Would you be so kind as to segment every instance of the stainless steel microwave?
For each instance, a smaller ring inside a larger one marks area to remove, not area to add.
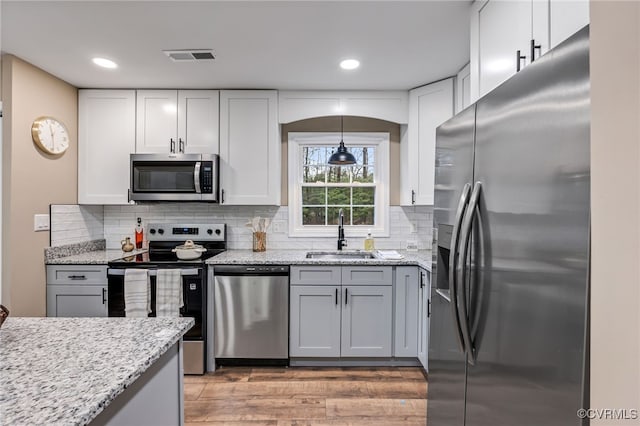
[[[219,184],[219,157],[214,154],[130,154],[130,199],[136,201],[195,201],[218,202]]]

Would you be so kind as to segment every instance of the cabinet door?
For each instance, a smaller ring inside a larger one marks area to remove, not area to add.
[[[290,323],[290,346],[289,353],[291,357],[340,357],[340,329],[341,301],[340,286],[291,286]]]
[[[530,43],[532,35],[532,1],[511,1],[489,0],[478,12],[479,84],[479,96],[481,97],[492,90],[511,76],[517,72],[517,51],[520,50],[521,54],[527,57],[521,62],[522,66],[530,62]]]
[[[215,90],[180,90],[178,93],[178,140],[177,151],[185,153],[194,153],[219,154],[219,141],[218,137],[219,131],[219,92]]]
[[[135,151],[135,90],[79,90],[78,101],[78,204],[127,204],[129,184],[129,155]]]
[[[277,91],[220,91],[220,137],[221,203],[231,205],[280,205],[281,169],[281,143],[279,139],[277,112]]]
[[[470,99],[471,99],[470,94],[470,64],[468,64],[459,71],[456,77],[456,91],[455,112],[456,114],[466,108],[471,104]]]
[[[107,302],[107,286],[61,285],[47,285],[47,317],[108,317]]]
[[[416,357],[418,354],[418,334],[420,319],[418,311],[421,303],[419,298],[421,289],[419,279],[419,271],[417,267],[397,267],[395,275],[395,317],[394,340],[394,356],[399,357]]]
[[[341,357],[391,357],[392,335],[392,286],[343,286],[341,349]]]
[[[137,90],[137,97],[136,122],[136,153],[168,153],[173,152],[178,153],[177,129],[177,91],[173,90]]]
[[[549,24],[550,38],[551,49],[572,35],[590,22],[589,11],[589,0],[550,0],[549,8],[550,8],[549,14],[550,22]]]
[[[419,300],[418,319],[419,330],[418,331],[418,358],[424,369],[428,371],[428,348],[430,324],[431,303],[430,296],[430,272],[422,269],[419,270],[420,278],[420,283],[418,299]]]
[[[454,107],[453,90],[453,77],[445,80],[418,88],[410,91],[408,138],[405,163],[408,167],[407,182],[403,181],[401,189],[401,205],[433,205],[434,199],[434,176],[436,128],[444,122],[453,116]]]

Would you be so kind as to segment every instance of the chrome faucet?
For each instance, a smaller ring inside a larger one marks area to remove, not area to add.
[[[345,239],[344,232],[344,217],[343,208],[339,209],[339,220],[338,231],[337,250],[341,251],[343,247],[347,247],[347,240]]]

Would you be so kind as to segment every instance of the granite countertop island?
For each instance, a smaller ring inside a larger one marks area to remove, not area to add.
[[[194,323],[193,318],[25,318],[9,317],[0,331],[0,417],[2,424],[21,425],[84,425],[89,423],[179,340]]]
[[[413,266],[419,266],[430,271],[432,263],[432,250],[409,251],[403,250],[398,250],[398,253],[402,255],[404,259],[392,260],[382,259],[377,257],[370,259],[356,259],[352,258],[338,259],[310,259],[306,258],[307,252],[313,250],[269,250],[262,252],[254,252],[251,250],[228,250],[209,259],[205,262],[210,265],[243,264],[268,264],[291,265],[380,265],[398,266],[400,265]]]

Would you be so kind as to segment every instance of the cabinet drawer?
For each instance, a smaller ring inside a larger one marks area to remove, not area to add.
[[[293,285],[340,285],[341,281],[341,266],[324,266],[310,265],[308,266],[292,266],[290,270],[290,283]]]
[[[67,284],[90,285],[105,285],[107,282],[107,265],[47,265],[47,284]]]
[[[346,266],[342,268],[342,285],[393,285],[392,271],[393,273],[392,267],[386,266],[379,267],[371,266]]]

